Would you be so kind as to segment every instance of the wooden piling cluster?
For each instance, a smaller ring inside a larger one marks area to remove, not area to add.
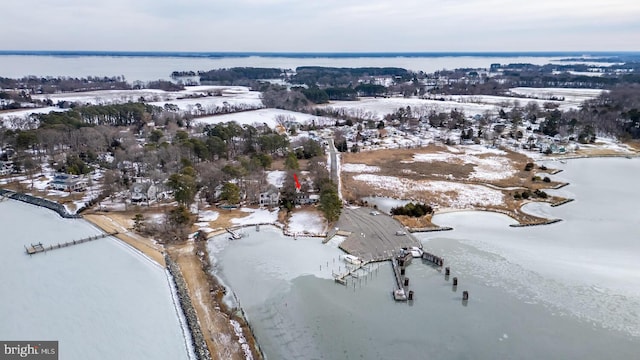
[[[340,283],[338,284],[346,285],[346,278],[350,276],[354,277],[358,277],[354,274],[359,270],[361,269],[369,263],[364,261],[350,269],[348,267],[345,272],[340,274],[333,273],[333,275],[335,282]]]
[[[462,294],[462,299],[463,305],[467,305],[469,298],[469,293],[466,289]],[[452,291],[457,291],[458,283],[458,277],[453,277],[452,280]],[[451,276],[451,271],[450,267],[445,267],[445,280],[448,281],[450,274]]]
[[[424,252],[423,250],[422,259],[424,260],[432,263],[437,266],[443,266],[444,262],[444,259],[442,258],[427,252]]]
[[[95,240],[111,236],[117,235],[119,232],[112,232],[110,233],[105,233],[98,235],[92,236],[77,240],[45,246],[42,243],[32,244],[29,247],[25,246],[25,250],[26,254],[31,255],[48,251],[76,245]]]

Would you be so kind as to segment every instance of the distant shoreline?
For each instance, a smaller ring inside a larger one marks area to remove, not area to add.
[[[195,58],[234,58],[257,57],[290,58],[383,58],[396,57],[419,58],[452,57],[580,57],[589,56],[600,57],[640,55],[638,51],[588,51],[584,52],[574,51],[513,51],[467,52],[461,51],[441,52],[250,52],[235,52],[231,51],[211,52],[165,51],[95,51],[73,50],[0,50],[0,56],[48,56],[71,57],[166,57]]]

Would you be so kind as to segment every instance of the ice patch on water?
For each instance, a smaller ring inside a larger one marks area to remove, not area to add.
[[[589,323],[593,322],[607,329],[625,332],[636,337],[640,337],[640,318],[635,310],[640,308],[640,298],[611,289],[604,289],[592,285],[578,284],[573,284],[568,281],[550,278],[511,262],[497,253],[488,250],[484,245],[482,250],[477,248],[478,242],[459,241],[463,244],[470,245],[475,249],[470,249],[466,246],[456,247],[447,254],[447,258],[462,273],[471,274],[479,279],[489,286],[502,288],[517,298],[529,303],[538,303],[549,308],[552,313],[559,316],[571,315]]]

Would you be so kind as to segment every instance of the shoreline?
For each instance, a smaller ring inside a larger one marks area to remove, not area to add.
[[[166,264],[164,256],[164,250],[162,246],[154,244],[150,239],[140,236],[132,232],[121,224],[107,215],[96,213],[82,215],[84,219],[103,231],[108,232],[118,231],[118,233],[115,237],[150,258],[163,268],[166,268]]]

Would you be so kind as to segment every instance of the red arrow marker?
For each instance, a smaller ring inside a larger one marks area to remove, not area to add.
[[[298,179],[297,175],[294,172],[294,177],[295,185],[297,190],[300,190],[301,186]]]

